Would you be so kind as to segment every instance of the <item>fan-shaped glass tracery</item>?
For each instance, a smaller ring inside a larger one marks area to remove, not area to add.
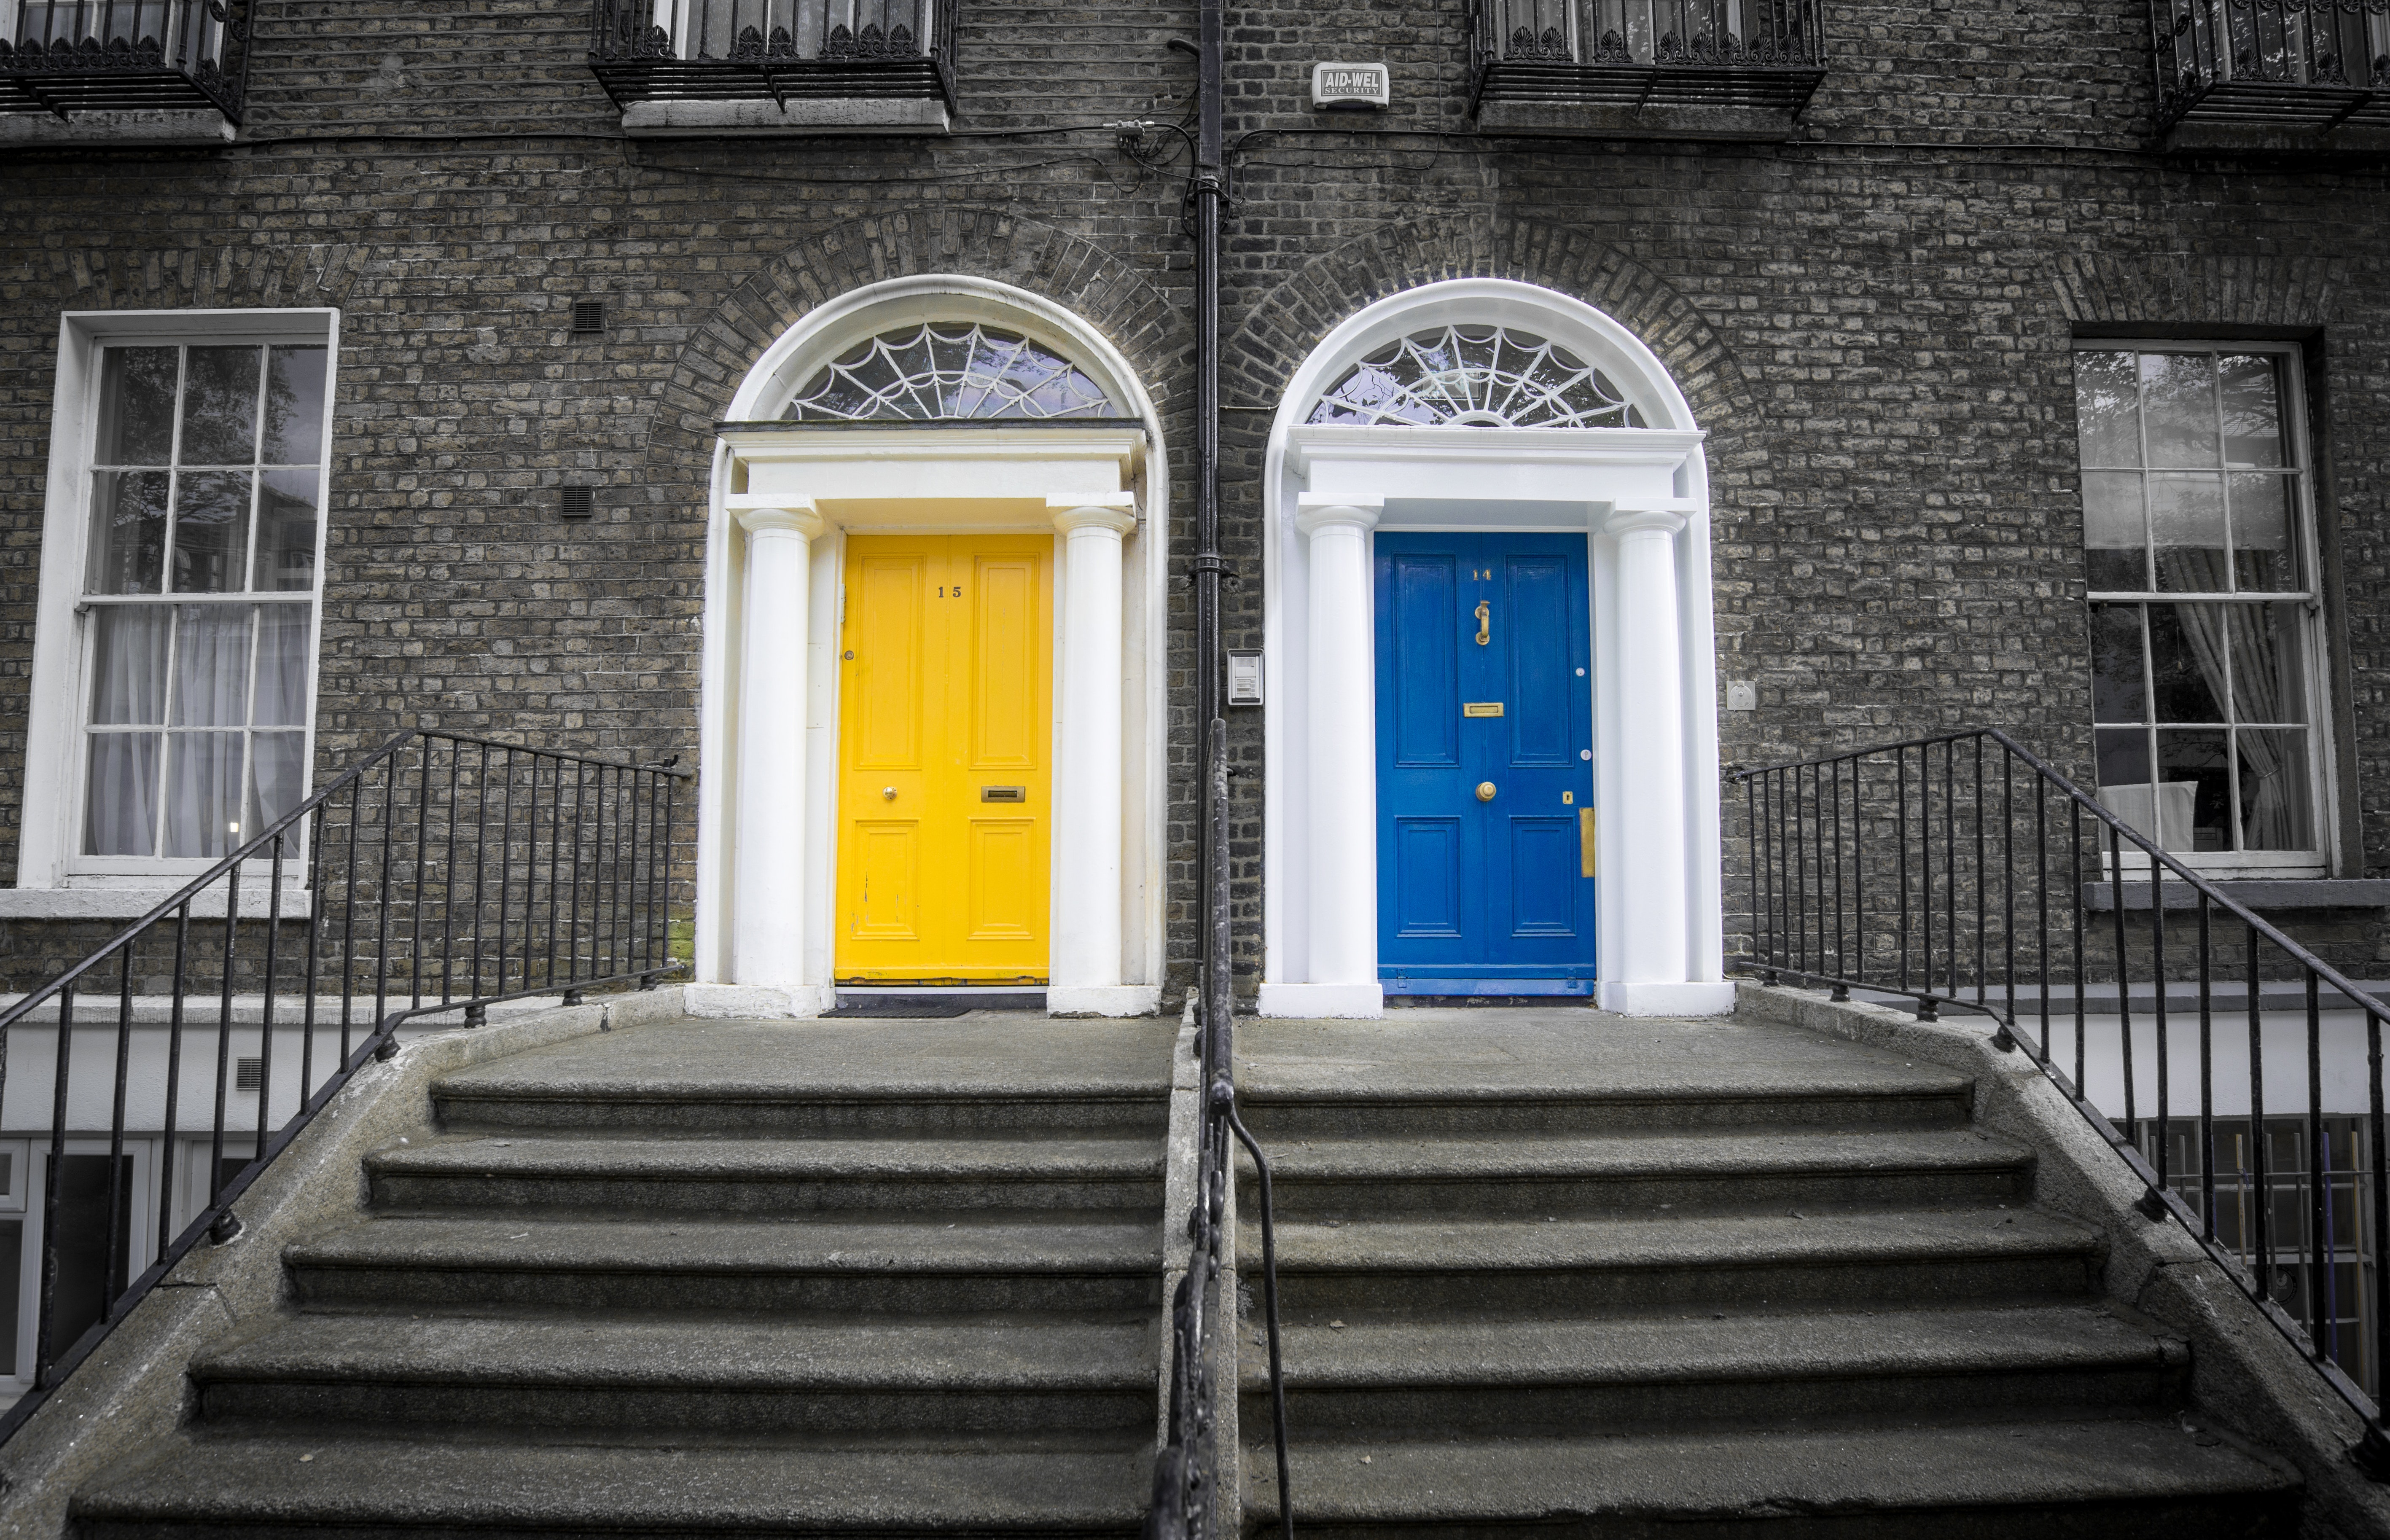
[[[1605,374],[1544,337],[1495,325],[1458,325],[1413,333],[1368,353],[1327,391],[1308,419],[1313,424],[1375,425],[1467,425],[1509,427],[1643,428],[1649,424]]]
[[[902,420],[1116,417],[1124,415],[1098,383],[1066,358],[1018,333],[977,323],[932,322],[881,333],[855,346],[819,370],[785,409],[784,419],[816,422]]]

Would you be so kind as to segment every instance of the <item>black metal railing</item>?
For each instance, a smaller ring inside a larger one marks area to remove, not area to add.
[[[2390,1305],[2383,1030],[2389,1006],[2158,845],[2001,731],[1971,728],[1792,764],[1728,772],[1729,815],[1741,818],[1750,951],[1733,966],[1762,979],[1908,1000],[1922,1020],[1952,1008],[1990,1018],[1998,1047],[2026,1053],[2145,1185],[2144,1213],[2177,1217],[2366,1422],[2357,1461],[2378,1479],[2390,1478],[2390,1445],[2379,1421]]]
[[[2390,0],[2151,0],[2153,55],[2161,128],[2187,120],[2293,128],[2325,133],[2347,123],[2390,126]]]
[[[618,107],[643,101],[771,99],[785,109],[790,98],[943,98],[950,111],[955,109],[956,0],[594,0],[591,67]]]
[[[1230,1136],[1241,1145],[1255,1166],[1258,1229],[1263,1250],[1263,1299],[1281,1535],[1292,1536],[1270,1165],[1239,1115],[1235,1105],[1233,999],[1228,982],[1229,911],[1224,905],[1208,911],[1204,952],[1206,976],[1198,1008],[1198,1070],[1201,1098],[1194,1198],[1188,1218],[1189,1264],[1173,1295],[1167,1439],[1158,1456],[1153,1497],[1144,1530],[1148,1540],[1217,1540],[1219,1482],[1241,1469],[1237,1450],[1228,1451],[1225,1471],[1216,1441],[1218,1396],[1239,1394],[1239,1348],[1234,1319],[1222,1320],[1211,1303],[1237,1291],[1221,1289],[1227,1194],[1235,1176]],[[1228,857],[1228,755],[1226,723],[1214,718],[1209,734],[1210,827],[1206,848],[1214,879],[1226,889]]]
[[[47,112],[68,120],[75,111],[215,108],[236,125],[240,122],[250,50],[249,36],[252,0],[19,0],[13,28],[0,34],[0,112]]]
[[[1474,99],[1590,106],[1759,108],[1799,113],[1823,77],[1819,0],[1471,0]]]
[[[0,1420],[4,1440],[202,1238],[228,1240],[241,1228],[235,1206],[261,1173],[369,1059],[393,1055],[401,1027],[432,1014],[459,1013],[469,1026],[500,1002],[656,982],[677,971],[669,937],[681,771],[413,728],[398,734],[66,971],[0,1011],[0,1106],[21,1146],[22,1170],[0,1182],[26,1200],[14,1238],[28,1263],[0,1291],[38,1290],[37,1329],[5,1369],[33,1387]]]

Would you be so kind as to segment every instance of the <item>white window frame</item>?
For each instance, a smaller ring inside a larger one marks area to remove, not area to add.
[[[42,1238],[46,1217],[45,1198],[50,1143],[46,1135],[6,1140],[18,1153],[15,1200],[18,1205],[0,1218],[23,1218],[18,1300],[18,1364],[0,1363],[0,1397],[19,1395],[32,1388],[32,1373],[39,1332]],[[157,1136],[125,1135],[121,1152],[132,1161],[129,1253],[124,1262],[127,1283],[136,1280],[156,1260]],[[109,1155],[111,1142],[108,1135],[71,1136],[63,1142],[65,1155]]]
[[[141,896],[160,895],[215,865],[212,858],[90,857],[81,854],[84,782],[83,703],[88,692],[90,608],[83,603],[102,348],[109,345],[259,345],[302,342],[326,345],[326,436],[318,494],[315,597],[309,637],[310,670],[301,796],[311,794],[320,658],[333,422],[340,353],[340,311],[328,308],[65,312],[61,320],[47,480],[17,882],[20,894],[58,894],[58,913],[79,914],[92,906],[63,900],[71,891],[116,891],[139,905]],[[264,913],[264,882],[244,883],[243,913]],[[0,916],[49,913],[42,903],[0,904]],[[286,890],[295,891],[300,875],[286,874]]]
[[[2169,852],[2178,862],[2203,874],[2254,878],[2322,878],[2335,869],[2340,840],[2334,779],[2336,763],[2325,594],[2328,588],[2315,501],[2315,466],[2305,396],[2305,350],[2295,341],[2231,340],[2204,338],[2077,338],[2072,353],[2268,354],[2281,358],[2281,400],[2286,463],[2294,479],[2294,538],[2306,587],[2268,601],[2298,603],[2302,610],[2303,681],[2306,698],[2310,808],[2317,848],[2297,852]],[[2103,604],[2147,604],[2197,600],[2201,596],[2139,591],[2091,590],[2087,587],[2084,615],[2088,629],[2093,607]],[[2135,851],[2119,857],[2123,871],[2147,871],[2152,862]],[[2078,483],[2085,473],[2079,431],[2075,456]],[[2086,725],[2097,724],[2096,706]],[[2094,787],[2098,783],[2095,745]]]

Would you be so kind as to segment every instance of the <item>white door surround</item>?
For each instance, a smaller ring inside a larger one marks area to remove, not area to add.
[[[845,538],[851,533],[1043,533],[1056,536],[1054,778],[1048,1009],[1056,1014],[1128,1016],[1158,1009],[1163,965],[1164,540],[1150,510],[1167,507],[1163,456],[1151,406],[1118,352],[1083,322],[1034,295],[985,280],[943,276],[874,285],[818,308],[776,342],[748,374],[718,431],[711,495],[704,619],[694,1012],[813,1016],[833,1005],[840,649]],[[914,320],[980,320],[1026,334],[1065,354],[1106,389],[1124,415],[1109,418],[788,425],[773,419],[815,370],[861,340]]]
[[[1375,529],[1586,532],[1591,564],[1600,1005],[1637,1014],[1709,1014],[1732,1009],[1733,986],[1723,978],[1714,640],[1703,434],[1661,361],[1613,318],[1563,294],[1506,280],[1467,279],[1424,286],[1377,302],[1336,327],[1295,374],[1274,425],[1265,484],[1266,751],[1270,767],[1265,815],[1266,959],[1259,1006],[1263,1015],[1369,1017],[1384,1008],[1378,975],[1373,625],[1369,552]],[[1358,360],[1397,339],[1452,323],[1507,326],[1551,340],[1600,368],[1651,428],[1314,425],[1304,422],[1323,392]]]

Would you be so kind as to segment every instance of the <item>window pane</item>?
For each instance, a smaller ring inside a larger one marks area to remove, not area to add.
[[[163,605],[100,609],[94,614],[93,690],[90,720],[96,725],[155,725],[164,721],[171,612]]]
[[[2229,355],[2218,359],[2225,457],[2229,464],[2278,468],[2284,465],[2279,388],[2275,357],[2268,355]]]
[[[2222,852],[2232,850],[2232,815],[2226,731],[2218,730],[2162,730],[2157,733],[2158,783],[2170,841],[2178,838],[2175,827],[2180,800],[2188,794],[2191,807],[2191,850],[2201,853]],[[2167,849],[2184,848],[2168,842]]]
[[[2291,537],[2291,499],[2294,490],[2291,478],[2268,474],[2236,473],[2229,478],[2238,586],[2244,590],[2271,591],[2295,590],[2303,586],[2295,544]]]
[[[2304,674],[2303,636],[2304,617],[2299,604],[2232,607],[2226,633],[2231,651],[2235,721],[2255,724],[2306,725],[2307,717]]]
[[[2140,606],[2096,605],[2092,607],[2091,636],[2094,666],[2095,721],[2123,723],[2146,721],[2148,705],[2142,644]]]
[[[95,474],[90,545],[87,560],[86,591],[95,594],[158,593],[163,571],[170,477],[165,470],[98,472]]]
[[[50,1348],[53,1355],[65,1353],[100,1318],[129,1280],[133,1220],[132,1156],[117,1158],[113,1197],[115,1268],[109,1268],[111,1202],[109,1155],[70,1154],[63,1156],[59,1169],[61,1196],[53,1244],[56,1264]]]
[[[169,753],[166,812],[165,849],[160,853],[168,857],[221,857],[233,847],[240,816],[242,780],[242,733],[173,734]]]
[[[2092,591],[2146,591],[2150,585],[2145,552],[2146,545],[2140,474],[2129,471],[2085,472],[2083,481],[2087,554],[2087,579]]]
[[[2225,557],[2226,540],[2221,478],[2215,474],[2156,472],[2149,476],[2150,514],[2158,588],[2174,592],[2229,592],[2229,581]]]
[[[151,856],[154,845],[161,734],[95,733],[88,738],[91,747],[86,788],[84,851],[90,855]]]
[[[319,471],[312,469],[265,471],[259,502],[255,571],[251,587],[259,591],[307,591],[315,586]]]
[[[259,620],[257,681],[251,722],[260,726],[303,726],[306,715],[312,606],[285,603],[257,607]]]
[[[2235,734],[2240,764],[2242,828],[2247,850],[2302,851],[2316,848],[2311,812],[2312,795],[2305,731],[2281,730],[2242,731]]]
[[[2216,468],[2219,460],[2212,357],[2205,354],[2145,353],[2139,356],[2149,464],[2158,467]]]
[[[2096,801],[2127,827],[2169,852],[2191,849],[2191,814],[2196,789],[2186,784],[2172,787],[2153,786],[2151,775],[2151,734],[2143,729],[2101,729],[2095,734],[2099,778]],[[2096,836],[2103,851],[2109,836],[2101,832]]]
[[[178,350],[173,347],[145,348],[110,348],[104,350],[98,429],[95,450],[96,465],[165,467],[172,462],[173,419]]]
[[[2239,607],[2225,605],[2151,605],[2148,613],[2155,720],[2162,723],[2223,723],[2229,720],[2225,712],[2227,659],[2231,646],[2231,611]]]
[[[171,725],[176,726],[241,725],[245,724],[252,607],[246,605],[179,605]]]
[[[228,466],[254,464],[256,442],[261,350],[256,347],[191,347],[187,355],[179,463],[184,466]]]
[[[23,1266],[23,1220],[0,1221],[0,1374],[30,1374],[32,1365],[19,1363],[19,1318],[22,1307]]]
[[[304,766],[304,738],[300,732],[260,733],[252,737],[250,764],[251,780],[244,828],[253,831],[261,831],[302,801]]]
[[[323,443],[327,348],[320,346],[298,347],[278,346],[270,350],[262,458],[265,464],[309,465],[320,464]]]
[[[248,555],[248,530],[252,473],[248,471],[214,471],[200,473],[185,472],[178,478],[174,537],[174,587],[177,592],[238,592]]]
[[[2076,353],[2075,360],[2081,462],[2086,467],[2129,467],[2140,465],[2136,355],[2128,352]]]

